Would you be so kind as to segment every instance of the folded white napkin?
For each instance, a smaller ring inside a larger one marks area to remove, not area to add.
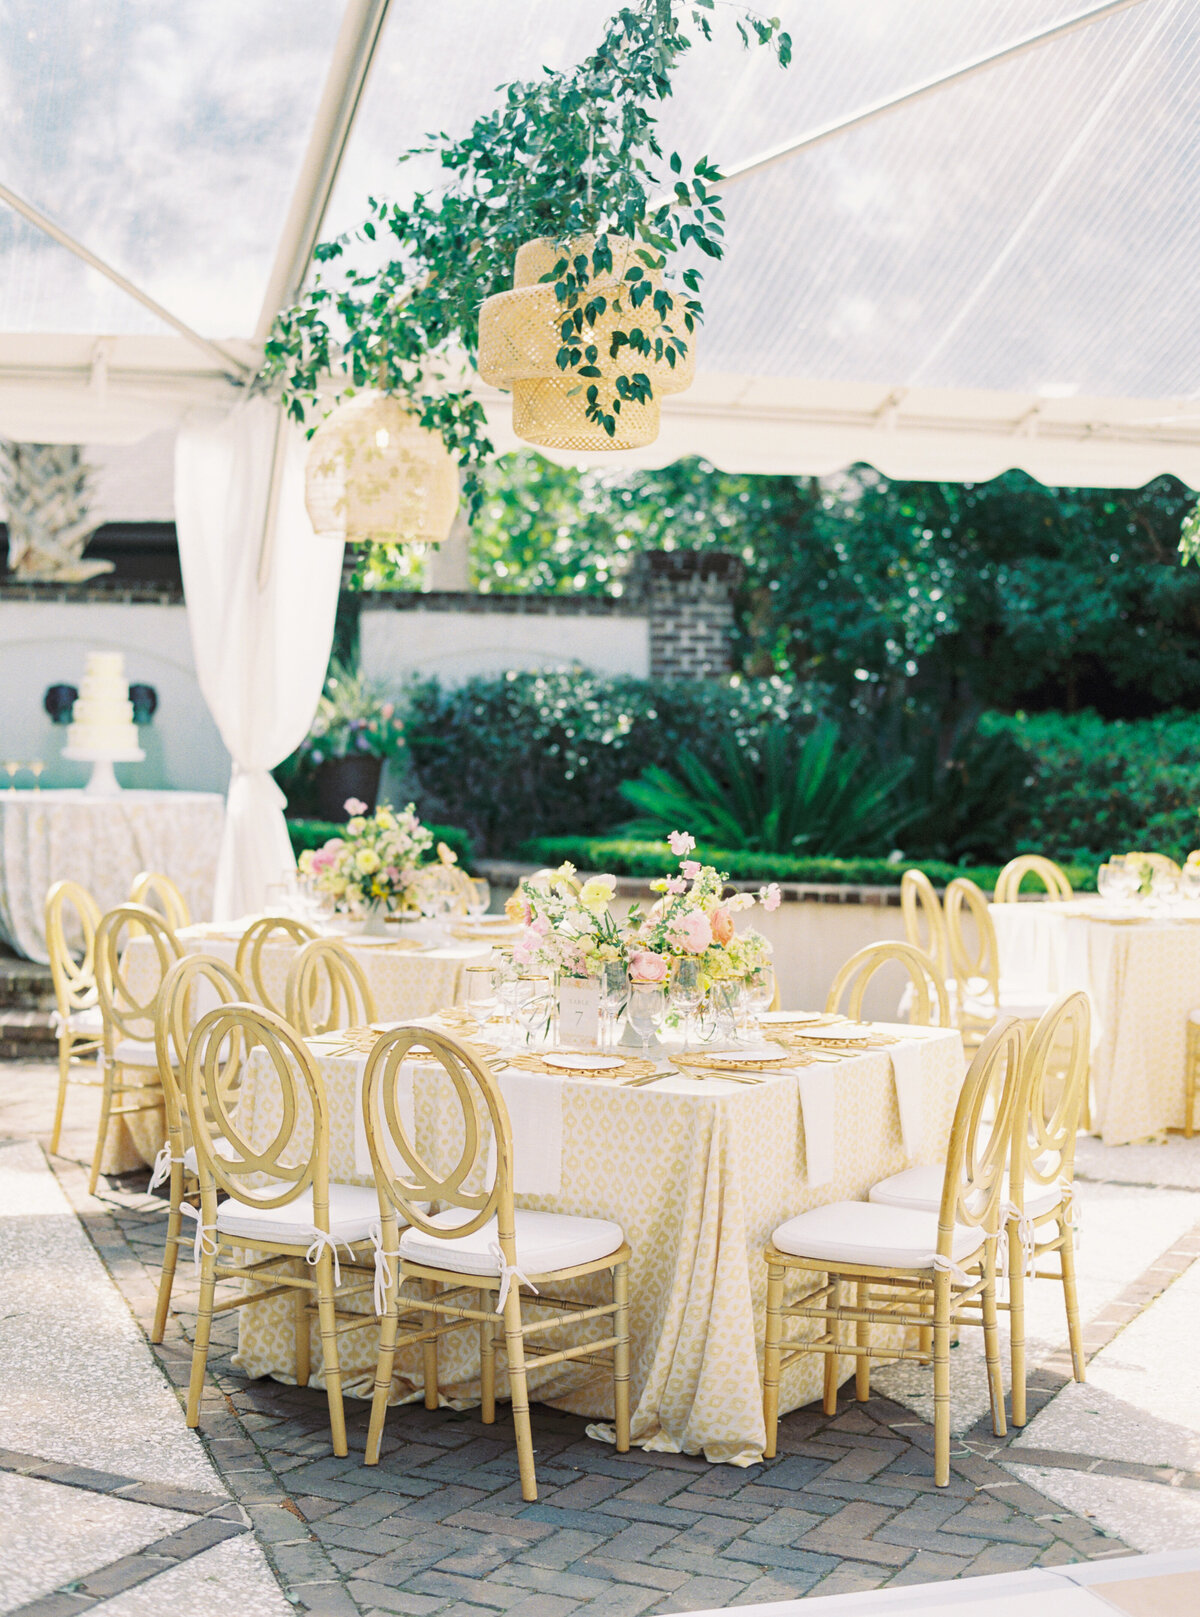
[[[890,1057],[896,1090],[903,1147],[906,1156],[911,1162],[920,1154],[924,1138],[923,1059],[921,1045],[918,1040],[901,1042],[889,1048],[888,1053]]]
[[[797,1075],[804,1131],[806,1182],[809,1189],[828,1184],[834,1178],[835,1166],[834,1086],[827,1069],[798,1068]]]
[[[564,1080],[558,1077],[509,1069],[499,1074],[497,1080],[509,1112],[512,1132],[514,1165],[514,1193],[528,1195],[557,1195],[561,1188],[562,1164],[562,1113]]]

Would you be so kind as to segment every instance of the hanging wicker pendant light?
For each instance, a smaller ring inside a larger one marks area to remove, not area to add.
[[[513,427],[517,437],[541,447],[579,451],[608,451],[640,447],[656,440],[660,425],[660,395],[685,391],[694,377],[694,345],[688,341],[688,353],[674,365],[623,349],[619,360],[608,357],[612,332],[638,327],[654,339],[659,323],[651,295],[634,310],[625,272],[636,260],[634,244],[627,238],[610,235],[613,271],[589,282],[588,299],[604,296],[608,306],[591,327],[585,323],[577,345],[596,344],[601,378],[593,380],[606,404],[616,375],[642,372],[650,378],[653,397],[646,405],[622,401],[613,437],[585,415],[588,380],[558,367],[563,311],[552,282],[541,282],[564,254],[552,237],[525,242],[516,255],[513,290],[486,298],[480,310],[478,370],[484,381],[513,394]],[[595,238],[588,235],[570,243],[567,256],[591,255]],[[661,273],[647,270],[644,275],[655,291],[661,284]],[[615,313],[612,305],[619,296],[623,312]]]
[[[459,500],[458,474],[453,460],[438,435],[421,427],[417,417],[392,395],[363,391],[340,405],[315,433],[310,443],[306,467],[305,504],[316,534],[353,543],[439,545],[449,536]]]

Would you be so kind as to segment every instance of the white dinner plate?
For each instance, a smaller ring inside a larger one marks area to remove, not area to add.
[[[797,1025],[807,1023],[823,1021],[827,1013],[819,1012],[794,1012],[778,1010],[759,1013],[757,1019],[761,1025]]]
[[[540,1056],[541,1060],[548,1066],[570,1072],[599,1072],[616,1070],[624,1066],[624,1061],[616,1057],[598,1055],[551,1052]]]

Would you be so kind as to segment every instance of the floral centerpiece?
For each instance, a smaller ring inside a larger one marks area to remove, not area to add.
[[[629,970],[634,979],[646,982],[667,981],[673,957],[693,957],[699,962],[702,989],[707,991],[715,985],[738,980],[767,963],[772,945],[758,931],[737,932],[733,916],[760,904],[767,913],[778,907],[782,895],[774,882],[753,893],[737,893],[724,898],[727,875],[690,857],[696,845],[691,834],[674,830],[668,839],[673,853],[681,860],[679,874],[652,882],[652,889],[661,895],[644,919],[634,911],[629,918]]]
[[[627,962],[626,942],[621,927],[608,909],[616,889],[616,877],[600,874],[580,884],[575,878],[575,867],[566,862],[549,876],[522,881],[520,893],[507,901],[506,913],[525,927],[513,950],[514,962],[525,971],[535,967],[553,976],[584,978],[597,976],[605,962]]]
[[[401,812],[384,805],[368,815],[365,804],[351,797],[344,804],[349,817],[343,836],[328,840],[320,849],[303,851],[299,859],[299,870],[319,892],[331,896],[336,910],[357,916],[374,915],[400,907],[419,866],[428,861],[434,839],[432,832],[421,823],[411,802]]]

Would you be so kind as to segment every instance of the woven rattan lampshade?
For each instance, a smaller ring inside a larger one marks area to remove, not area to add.
[[[317,534],[350,542],[438,545],[448,537],[458,505],[459,487],[456,467],[439,436],[421,427],[417,419],[395,398],[378,392],[363,392],[340,405],[311,438],[306,468],[306,508]]]
[[[563,315],[552,282],[542,283],[540,277],[552,271],[562,252],[553,239],[543,238],[524,243],[517,254],[513,290],[487,298],[480,310],[478,369],[484,381],[513,393],[513,430],[523,440],[543,447],[576,451],[619,450],[644,446],[658,438],[661,394],[684,392],[694,377],[693,344],[675,367],[624,351],[624,359],[609,359],[608,348],[613,331],[638,326],[653,338],[658,320],[650,298],[633,311],[629,301],[630,285],[622,279],[634,259],[635,245],[625,237],[609,236],[614,261],[611,275],[590,282],[588,296],[604,296],[609,306],[592,327],[584,326],[580,342],[598,346],[601,397],[611,396],[612,377],[637,371],[649,376],[654,396],[647,405],[622,404],[613,438],[586,417],[586,384],[574,372],[561,372],[555,359],[562,344],[560,328]],[[595,238],[585,236],[571,243],[569,254],[591,253]],[[647,278],[657,290],[662,275],[647,270]],[[623,313],[612,313],[612,302],[622,294]]]

